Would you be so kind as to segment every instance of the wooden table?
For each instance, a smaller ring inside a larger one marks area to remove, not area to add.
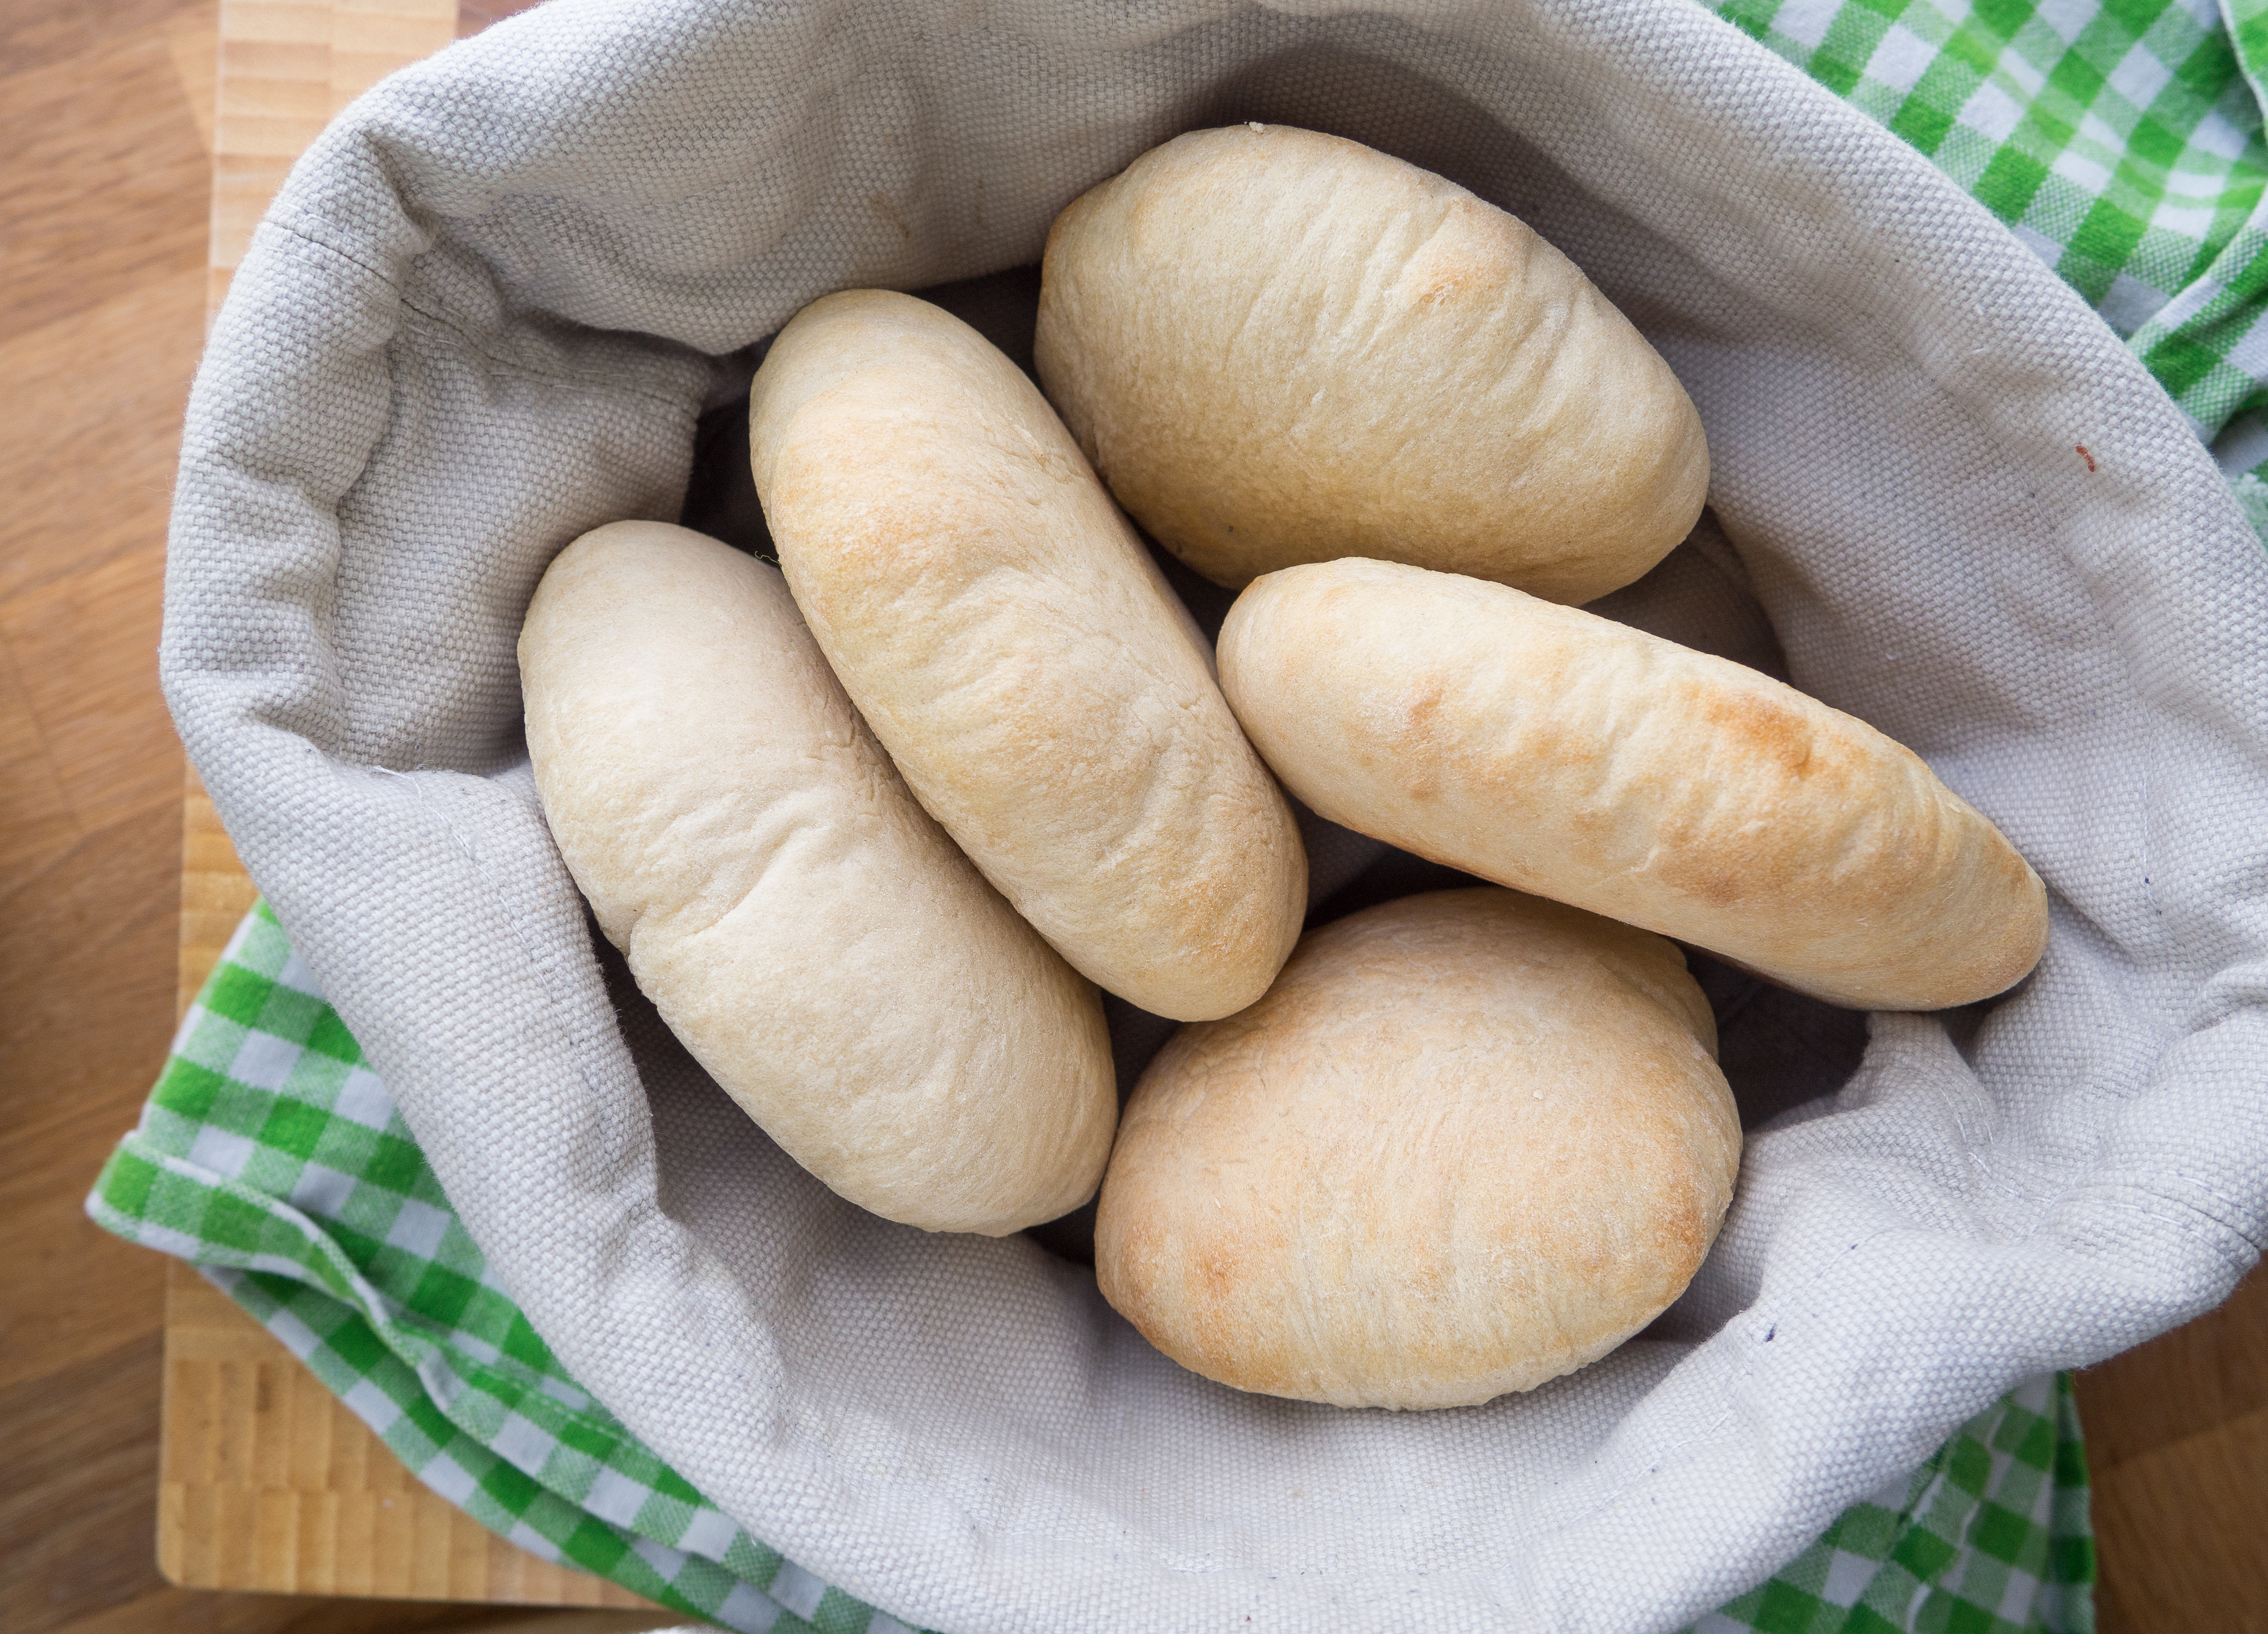
[[[553,1634],[653,1627],[664,1616],[624,1607],[621,1591],[514,1551],[427,1492],[280,1345],[198,1279],[97,1232],[77,1211],[96,1166],[133,1115],[163,1056],[176,992],[194,991],[250,891],[199,793],[182,804],[180,763],[151,666],[174,437],[202,309],[218,293],[289,160],[354,91],[494,13],[415,0],[0,0],[0,475],[12,504],[0,517],[0,1053],[15,1140],[0,1149],[0,1208],[18,1235],[0,1262],[0,1435],[15,1479],[0,1500],[0,1634],[255,1633],[543,1628]],[[2256,1275],[2222,1311],[2081,1376],[2102,1551],[2101,1628],[2268,1633],[2268,1579],[2257,1517],[2268,1513],[2268,1279]],[[446,1596],[585,1608],[533,1613],[446,1604]],[[200,1590],[166,1586],[151,1559],[155,1522],[169,1572]],[[157,1312],[169,1279],[163,1362]]]

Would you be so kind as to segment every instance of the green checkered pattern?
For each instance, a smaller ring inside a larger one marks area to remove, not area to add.
[[[1694,1626],[1698,1634],[2022,1634],[2025,1630],[2092,1631],[2095,1564],[2084,1451],[2069,1377],[2058,1374],[2024,1385],[1963,1427],[1894,1495],[1851,1507],[1814,1546],[1765,1583]]]
[[[2268,518],[2258,481],[2268,474],[2268,224],[2262,202],[2268,168],[2259,95],[2268,59],[2268,0],[2227,0],[2233,33],[2213,0],[1720,0],[1716,11],[1911,144],[1999,217],[2103,315],[2215,447],[2257,525]]]
[[[600,1574],[668,1607],[737,1629],[905,1634],[903,1623],[830,1587],[750,1536],[652,1454],[570,1378],[488,1271],[377,1078],[262,903],[246,919],[187,1017],[141,1121],[104,1167],[87,1205],[94,1220],[122,1237],[193,1261],[313,1370],[426,1484],[516,1544]],[[2083,1452],[2066,1380],[2021,1388],[1973,1421],[1899,1492],[1849,1511],[1819,1542],[1769,1583],[1697,1625],[1701,1634],[1892,1630],[2083,1634],[2092,1630],[2092,1555]]]
[[[95,1221],[123,1237],[189,1259],[284,1342],[432,1490],[538,1557],[582,1566],[671,1608],[738,1629],[904,1634],[904,1624],[831,1589],[745,1532],[659,1461],[570,1378],[489,1272],[379,1081],[263,904],[245,920],[185,1020],[139,1124],[106,1164],[87,1204]]]

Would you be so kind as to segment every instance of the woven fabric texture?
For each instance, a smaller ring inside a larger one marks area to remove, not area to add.
[[[2180,404],[2205,438],[2225,438],[2224,464],[2239,475],[2268,462],[2268,439],[2256,416],[2268,395],[2268,217],[2262,213],[2268,165],[2257,95],[2268,55],[2268,8],[2238,0],[2224,11],[2211,0],[1989,1],[1971,6],[1905,0],[1725,0],[1719,12],[1912,145],[1994,214],[2103,316]]]
[[[232,288],[191,402],[172,544],[162,672],[186,746],[297,953],[377,1074],[488,1270],[571,1375],[720,1512],[843,1592],[938,1629],[1366,1625],[1662,1630],[1727,1604],[2026,1380],[2123,1349],[2215,1303],[2257,1256],[2268,1192],[2268,562],[2197,433],[2135,354],[1996,217],[1895,135],[1726,23],[1678,0],[1089,3],[966,7],[882,0],[786,10],[710,0],[554,0],[382,85],[330,129],[292,174]],[[1233,1395],[1173,1368],[1101,1306],[1089,1276],[1027,1241],[929,1238],[861,1216],[812,1183],[729,1106],[601,961],[535,805],[519,742],[512,640],[534,580],[568,538],[608,519],[678,513],[699,410],[735,380],[723,366],[817,293],[856,283],[917,288],[1030,263],[1060,205],[1174,130],[1249,118],[1334,129],[1451,176],[1531,221],[1631,314],[1685,380],[1711,435],[1713,507],[1804,688],[1908,742],[2014,839],[2051,886],[2056,930],[2041,970],[1999,1004],[1953,1018],[1881,1016],[1848,1083],[1751,1132],[1741,1193],[1712,1260],[1670,1316],[1605,1361],[1533,1395],[1450,1415],[1340,1414]]]
[[[140,1125],[108,1162],[88,1203],[96,1221],[122,1237],[191,1260],[306,1362],[427,1485],[524,1548],[598,1573],[659,1602],[745,1631],[896,1634],[903,1623],[836,1589],[750,1536],[642,1446],[567,1373],[493,1279],[359,1051],[263,904],[247,917],[187,1017]],[[2030,1380],[1964,1425],[1921,1469],[1847,1511],[1799,1558],[1697,1625],[1697,1634],[1975,1628],[1981,1634],[2087,1634],[2094,1568],[2083,1445],[2066,1376]]]

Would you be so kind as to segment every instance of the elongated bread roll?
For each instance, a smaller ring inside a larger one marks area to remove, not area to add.
[[[774,569],[706,536],[659,523],[628,522],[586,534],[555,559],[532,601],[519,644],[528,744],[543,809],[569,868],[640,987],[696,1060],[792,1157],[841,1196],[885,1218],[928,1229],[1002,1234],[1064,1214],[1093,1195],[1108,1154],[1116,1109],[1112,1062],[1099,996],[1021,921],[915,802],[825,666]]]
[[[2007,840],[1909,751],[1870,726],[1751,669],[1498,585],[1390,563],[1351,560],[1291,569],[1255,582],[1233,607],[1220,636],[1222,685],[1251,738],[1292,791],[1328,819],[1463,870],[1691,942],[1800,991],[1854,1007],[1919,1011],[1996,995],[2029,972],[2043,948],[2048,922],[2043,884]]]
[[[1594,1360],[1648,1322],[1684,1289],[1709,1248],[1730,1201],[1742,1145],[1737,1114],[1715,1057],[1714,1020],[1675,947],[1660,938],[1554,903],[1488,887],[1407,898],[1361,911],[1307,936],[1267,997],[1237,1017],[1180,1030],[1142,1077],[1126,1109],[1099,1206],[1095,1264],[1104,1296],[1166,1354],[1206,1377],[1246,1390],[1351,1406],[1424,1408],[1470,1404],[1540,1384]]]
[[[1704,504],[1709,459],[1698,416],[1667,364],[1572,262],[1516,218],[1440,177],[1348,140],[1284,127],[1250,125],[1189,133],[1154,150],[1065,209],[1047,240],[1035,360],[1047,393],[1113,492],[1145,529],[1199,572],[1227,586],[1293,563],[1356,556],[1410,563],[1509,583],[1555,601],[1583,602],[1636,579],[1685,537]]]
[[[971,328],[937,308],[902,294],[854,291],[814,302],[780,332],[755,380],[750,407],[753,474],[785,576],[816,640],[916,795],[1011,902],[1082,973],[1144,1009],[1183,1020],[1226,1015],[1258,998],[1295,943],[1305,909],[1306,860],[1290,809],[1219,696],[1209,646],[1032,383]]]

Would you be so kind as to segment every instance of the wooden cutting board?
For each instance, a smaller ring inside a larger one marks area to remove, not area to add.
[[[652,1608],[658,1622],[678,1620],[615,1585],[520,1550],[430,1490],[279,1342],[184,1263],[168,1272],[157,1546],[160,1570],[184,1587],[561,1606]],[[373,82],[518,6],[469,4],[460,18],[458,0],[225,0],[220,13],[208,312],[216,309],[261,216],[292,162],[339,109]],[[257,894],[193,772],[185,791],[178,1002],[186,1010]]]

